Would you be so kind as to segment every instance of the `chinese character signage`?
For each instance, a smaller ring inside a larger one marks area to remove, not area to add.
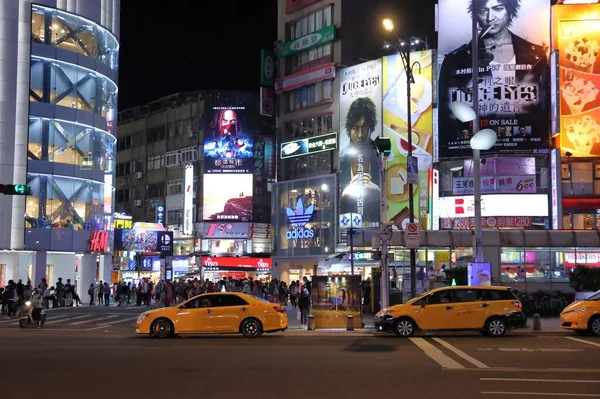
[[[439,91],[439,157],[468,156],[471,152],[469,142],[474,130],[471,122],[462,123],[455,118],[450,109],[451,104],[458,101],[472,104],[472,66],[471,48],[472,38],[471,15],[476,16],[479,29],[479,102],[480,128],[489,128],[497,132],[498,140],[490,152],[531,153],[548,153],[549,105],[548,97],[549,73],[547,54],[548,47],[550,2],[546,0],[477,1],[463,0],[439,0],[439,48],[440,66],[438,87]]]
[[[551,176],[551,201],[552,223],[552,229],[557,230],[562,229],[562,199],[561,184],[562,180],[561,173],[561,159],[557,149],[553,149],[551,153],[551,166],[550,170]]]
[[[600,50],[600,32],[597,27],[600,22],[600,4],[588,4],[586,5],[562,5],[553,7],[553,48],[558,51],[559,58],[560,98],[560,147],[562,153],[570,152],[572,157],[600,157],[600,64],[597,60]]]
[[[320,152],[329,151],[337,149],[337,132],[324,135],[302,139],[294,141],[282,143],[280,151],[280,158],[283,159],[312,154]]]
[[[528,228],[532,226],[533,218],[529,216],[520,216],[516,217],[506,216],[507,217],[501,216],[496,217],[492,216],[487,217],[482,217],[482,228],[488,229],[507,228]],[[442,218],[440,225],[442,229],[473,229],[475,225],[473,217],[455,217],[453,218]]]
[[[156,222],[161,224],[164,225],[165,219],[165,206],[163,202],[160,202],[156,204],[156,219],[155,217]]]
[[[183,225],[183,234],[188,235],[193,234],[193,206],[194,190],[193,186],[194,168],[193,164],[186,164],[184,170],[184,192]]]
[[[335,25],[331,25],[297,39],[288,41],[279,45],[278,50],[279,59],[282,59],[289,56],[332,41],[335,39]]]
[[[352,213],[362,215],[364,228],[373,228],[379,226],[380,218],[379,204],[381,195],[377,157],[371,145],[371,140],[382,135],[382,60],[375,60],[341,70],[340,95],[340,126],[344,126],[340,136],[340,187],[341,191],[340,206],[339,214]]]
[[[481,203],[481,210],[482,216],[531,216],[548,217],[548,198],[546,194],[487,194],[482,196]],[[471,194],[466,196],[462,196],[444,197],[439,199],[439,214],[441,218],[449,218],[474,217],[474,198]]]
[[[204,153],[205,173],[250,173],[253,165],[253,136],[250,135],[245,124],[246,108],[237,106],[212,107],[212,114],[208,111],[209,114],[207,118],[208,122],[205,132]]]
[[[410,219],[409,208],[409,177],[407,160],[408,150],[408,115],[411,114],[411,128],[412,154],[417,160],[417,184],[413,185],[415,219],[419,222],[421,228],[426,230],[429,210],[429,170],[432,166],[433,136],[433,98],[432,73],[433,51],[416,51],[410,53],[410,61],[413,66],[413,74],[415,83],[411,85],[410,103],[407,97],[407,81],[404,63],[398,53],[383,58],[383,134],[392,140],[392,152],[386,162],[387,217],[397,228],[405,228]]]
[[[274,83],[275,71],[276,60],[275,53],[271,50],[262,49],[261,52],[261,67],[260,84],[263,86],[273,87]]]
[[[481,193],[536,193],[536,175],[530,176],[505,176],[481,177],[480,181]],[[473,177],[461,177],[453,179],[453,195],[466,195],[473,194],[474,188],[474,182]]]

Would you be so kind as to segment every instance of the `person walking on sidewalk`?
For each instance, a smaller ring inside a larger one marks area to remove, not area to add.
[[[96,295],[95,294],[95,287],[93,283],[91,283],[89,288],[88,290],[88,294],[90,297],[90,299],[89,306],[93,306]]]
[[[301,324],[300,328],[303,329],[307,327],[308,320],[308,316],[310,309],[310,296],[305,286],[302,291],[298,300],[298,307],[300,311],[301,315]]]
[[[111,290],[109,284],[106,282],[104,282],[103,286],[102,291],[104,298],[104,304],[105,306],[109,306],[110,302],[110,296]]]

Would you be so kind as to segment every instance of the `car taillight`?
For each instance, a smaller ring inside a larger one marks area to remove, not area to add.
[[[277,312],[281,313],[285,313],[285,311],[283,307],[279,306],[273,306],[274,310]]]
[[[521,307],[522,309],[522,305],[521,302],[517,301],[516,302],[512,302],[513,306],[520,309]]]

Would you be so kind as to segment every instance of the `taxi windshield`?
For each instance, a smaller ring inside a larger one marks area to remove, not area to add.
[[[600,291],[598,291],[589,297],[584,300],[586,301],[596,301],[600,300]]]

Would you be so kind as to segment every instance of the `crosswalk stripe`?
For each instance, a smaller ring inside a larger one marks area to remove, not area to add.
[[[124,319],[111,322],[105,323],[100,323],[98,324],[107,325],[112,325],[114,324],[126,322],[135,320],[139,317],[138,316],[134,316],[136,317]]]
[[[71,325],[79,325],[93,322],[102,320],[106,320],[114,318],[119,317],[118,315],[111,315],[113,316],[108,316],[99,318],[95,318],[87,320],[85,320],[73,323],[68,323]]]

